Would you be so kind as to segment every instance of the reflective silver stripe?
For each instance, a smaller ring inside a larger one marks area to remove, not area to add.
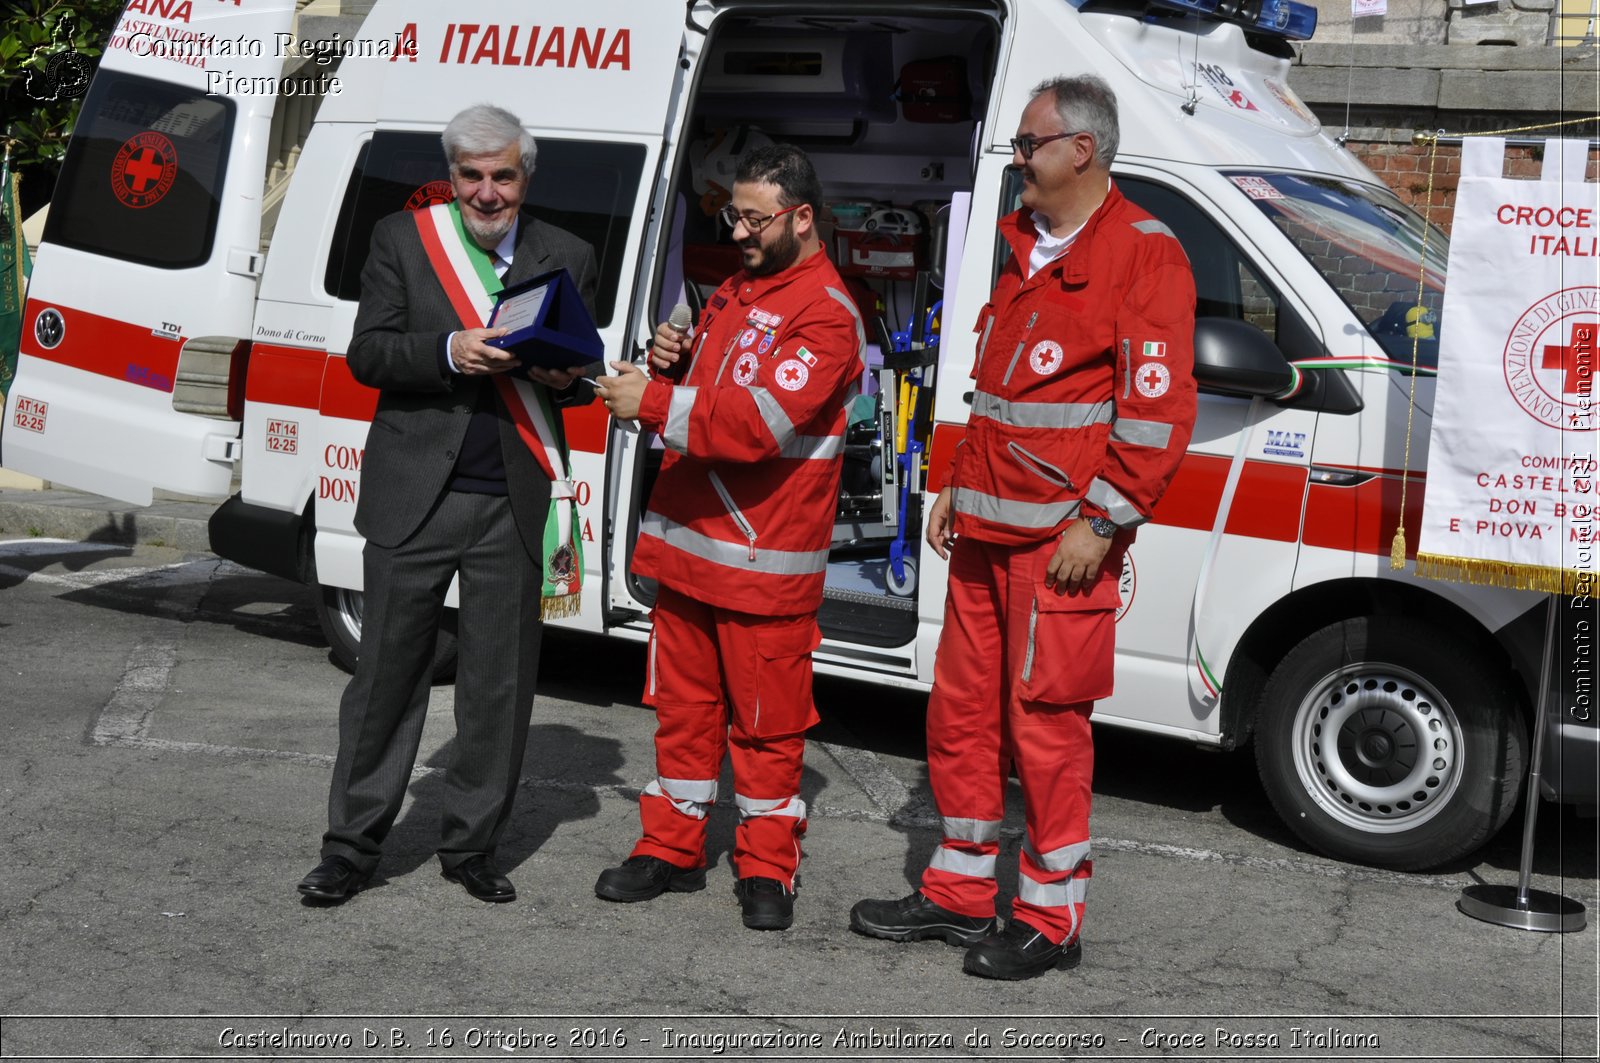
[[[1075,429],[1095,424],[1112,422],[1114,417],[1114,403],[1110,401],[1095,403],[1051,403],[1017,402],[978,390],[973,396],[972,417],[982,416],[1010,426],[1024,428]]]
[[[1135,527],[1147,521],[1147,517],[1140,513],[1129,500],[1104,480],[1097,477],[1091,483],[1085,497],[1090,502],[1103,509],[1113,522],[1124,528]]]
[[[953,491],[953,508],[957,511],[976,518],[1020,528],[1048,529],[1053,528],[1077,515],[1080,507],[1078,500],[1054,503],[1032,503],[1008,500],[975,491],[967,487]]]
[[[690,416],[700,388],[679,386],[673,388],[668,413],[662,438],[665,446],[679,453],[687,453]]]
[[[1006,371],[1002,381],[1003,384],[1009,384],[1014,371],[1033,328],[1039,318],[1039,311],[1034,311],[1031,315],[1024,330],[1022,338],[1019,342]]]
[[[1031,839],[1025,839],[1024,850],[1035,865],[1047,871],[1053,872],[1074,871],[1084,862],[1090,859],[1091,853],[1090,843],[1086,841],[1058,848],[1041,855],[1033,846]]]
[[[1167,447],[1172,433],[1172,425],[1160,422],[1122,418],[1118,418],[1112,422],[1110,438],[1113,442],[1117,442],[1163,449]]]
[[[954,874],[980,878],[994,879],[997,858],[996,854],[982,855],[969,854],[941,846],[936,849],[930,861],[930,867]]]
[[[1064,907],[1083,903],[1086,896],[1088,878],[1070,878],[1057,883],[1040,883],[1024,873],[1018,876],[1018,898],[1031,904],[1043,907]]]
[[[975,360],[976,363],[981,364],[992,330],[996,321],[996,317],[992,314],[986,324],[979,343]]]
[[[1036,629],[1039,610],[1037,595],[1032,602],[1028,628],[1028,632],[1025,656],[1020,679],[1025,683],[1031,681],[1036,648]]]
[[[743,545],[714,539],[653,512],[647,512],[640,525],[640,533],[661,539],[671,546],[701,559],[736,568],[778,575],[811,575],[824,572],[829,550],[807,551],[753,550],[754,560],[749,556],[752,551]]]
[[[993,842],[999,839],[1002,823],[998,820],[983,820],[967,818],[945,817],[941,819],[943,836],[948,839],[972,842]]]
[[[1177,240],[1176,236],[1170,228],[1159,220],[1153,218],[1132,223],[1134,228],[1145,235],[1153,235],[1160,234]]]
[[[784,448],[795,436],[795,426],[780,403],[765,387],[748,387],[748,391],[754,398],[763,421],[780,449]]]
[[[805,460],[826,460],[834,458],[843,453],[844,445],[843,436],[801,436],[797,435],[782,447],[780,457]]]
[[[656,631],[652,625],[649,641],[649,649],[648,670],[649,674],[648,687],[648,693],[654,697],[657,685],[657,665],[656,650],[657,644]]]
[[[825,291],[845,308],[850,315],[855,325],[857,338],[856,343],[856,353],[858,361],[864,369],[866,365],[866,337],[863,323],[854,301],[845,293],[829,286]]]
[[[716,799],[717,780],[685,780],[658,778],[650,781],[643,790],[644,795],[665,798],[679,813],[698,819],[704,819]]]
[[[806,818],[806,804],[798,795],[774,799],[755,799],[736,793],[733,797],[741,819],[754,816],[787,816],[799,819]]]

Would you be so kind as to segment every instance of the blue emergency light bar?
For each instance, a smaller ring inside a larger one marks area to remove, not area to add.
[[[1294,0],[1148,0],[1153,7],[1239,24],[1248,31],[1298,41],[1310,40],[1316,27],[1318,12],[1314,6]]]

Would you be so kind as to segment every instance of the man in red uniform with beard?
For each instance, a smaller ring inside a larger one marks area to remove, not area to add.
[[[927,543],[950,562],[949,592],[927,718],[929,773],[944,833],[917,890],[901,900],[865,900],[852,909],[851,926],[862,934],[902,941],[936,938],[967,947],[964,970],[990,978],[1023,979],[1079,964],[1084,898],[1092,869],[1089,828],[1093,751],[1089,720],[1094,701],[1112,693],[1115,618],[1124,553],[1185,454],[1196,413],[1192,375],[1194,286],[1186,256],[1168,228],[1125,199],[1108,176],[1119,138],[1115,96],[1101,78],[1056,78],[1037,87],[1011,143],[1023,177],[1022,208],[998,223],[1013,252],[980,319],[972,410],[966,437],[925,523]],[[1014,761],[1026,804],[1026,839],[1020,858],[1017,895],[1004,933],[997,932],[995,875],[1005,784]]]
[[[855,307],[818,240],[821,186],[806,155],[790,145],[756,149],[741,160],[724,217],[742,251],[743,268],[713,294],[692,336],[661,324],[652,349],[653,380],[628,363],[613,363],[620,376],[602,378],[596,389],[613,415],[659,433],[668,451],[641,526],[632,571],[658,581],[645,700],[657,710],[657,775],[640,796],[643,833],[626,862],[599,875],[595,893],[608,901],[633,902],[705,887],[705,818],[714,804],[724,751],[730,746],[739,821],[733,858],[745,926],[756,930],[789,927],[807,809],[799,793],[805,732],[815,721],[810,653],[821,642],[817,621],[837,502],[846,414],[863,372],[863,331]]]

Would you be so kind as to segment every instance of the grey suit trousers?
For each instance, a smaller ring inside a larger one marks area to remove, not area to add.
[[[342,855],[370,874],[378,863],[381,846],[401,807],[418,750],[428,703],[435,635],[451,578],[460,571],[458,665],[455,698],[456,735],[446,770],[439,849],[440,860],[447,871],[475,854],[492,855],[510,815],[521,770],[537,676],[541,628],[538,614],[541,570],[520,539],[508,497],[445,492],[416,533],[395,547],[367,543],[364,553],[365,586],[361,656],[340,703],[340,739],[329,798],[329,830],[323,835],[322,856]]]

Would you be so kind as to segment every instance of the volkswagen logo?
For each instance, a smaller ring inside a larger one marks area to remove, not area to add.
[[[59,312],[51,307],[39,312],[36,318],[34,328],[35,338],[44,349],[53,349],[63,341],[65,329],[64,320]]]

